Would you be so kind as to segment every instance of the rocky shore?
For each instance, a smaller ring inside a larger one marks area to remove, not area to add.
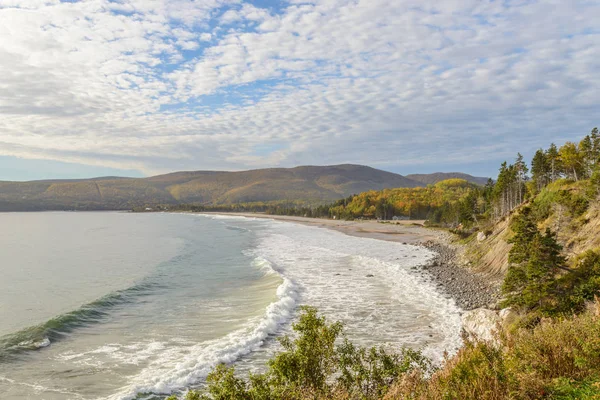
[[[465,310],[471,310],[479,308],[494,308],[500,297],[499,288],[497,282],[491,282],[483,277],[469,270],[468,266],[463,263],[458,256],[457,251],[451,246],[440,241],[432,241],[431,240],[419,244],[436,253],[435,258],[427,265],[423,266],[423,270],[430,275],[437,284],[439,289],[455,300],[458,306]]]

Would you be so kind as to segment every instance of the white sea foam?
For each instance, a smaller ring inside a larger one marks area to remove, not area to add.
[[[17,344],[18,347],[33,349],[39,349],[50,346],[51,342],[48,337],[44,337],[43,339],[37,341],[33,340],[23,341]]]
[[[267,259],[277,266],[278,272],[297,283],[301,303],[315,306],[331,320],[343,320],[352,339],[364,345],[386,344],[394,348],[406,346],[423,349],[425,354],[437,361],[441,361],[445,352],[452,353],[462,345],[460,310],[453,300],[440,293],[431,279],[418,268],[431,260],[435,254],[423,247],[374,239],[353,237],[332,230],[280,221],[253,218],[252,224],[260,239],[258,245],[250,254]],[[248,226],[243,222],[251,220],[244,217],[208,215],[210,218],[223,220],[224,224]]]
[[[461,346],[461,329],[460,310],[452,300],[439,293],[427,275],[422,274],[417,267],[430,261],[434,254],[422,247],[371,239],[353,237],[331,230],[276,221],[272,221],[259,234],[261,238],[255,251],[257,256],[265,257],[278,266],[279,272],[298,283],[301,295],[300,302],[315,306],[331,320],[343,320],[351,339],[364,345],[386,344],[396,349],[405,345],[424,349],[425,354],[439,361],[445,351],[451,353]]]
[[[53,388],[47,387],[37,383],[20,382],[0,375],[0,382],[4,382],[13,385],[21,386],[26,387],[32,389],[34,393],[38,395],[49,392],[67,396],[69,396],[65,398],[72,399],[83,399],[84,397],[78,394],[66,389],[57,388]]]
[[[107,398],[111,400],[122,399],[133,399],[137,393],[170,393],[174,391],[183,389],[200,381],[205,378],[213,367],[220,363],[231,363],[243,356],[260,348],[268,337],[277,333],[278,329],[291,318],[296,307],[298,296],[296,286],[292,280],[282,276],[282,282],[277,289],[278,300],[268,306],[263,317],[249,321],[246,326],[219,339],[201,343],[188,347],[177,346],[161,349],[159,357],[154,360],[117,393]],[[265,258],[257,258],[254,263],[267,274],[277,273]]]
[[[165,349],[167,343],[156,341],[144,341],[125,345],[118,343],[107,344],[86,352],[76,353],[69,351],[57,355],[56,359],[64,361],[69,361],[81,365],[101,367],[107,362],[97,359],[99,355],[108,360],[113,360],[121,364],[138,365],[152,357],[159,352]],[[174,338],[171,342],[177,342]]]

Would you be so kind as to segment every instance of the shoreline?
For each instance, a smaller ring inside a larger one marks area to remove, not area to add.
[[[470,270],[468,266],[462,261],[456,244],[452,244],[452,234],[431,228],[427,228],[423,225],[424,221],[410,221],[410,220],[382,222],[370,220],[358,221],[349,221],[290,216],[273,215],[256,213],[232,213],[204,212],[199,214],[234,216],[268,219],[324,228],[334,230],[351,236],[381,240],[424,247],[437,254],[428,264],[421,267],[422,271],[431,277],[440,292],[453,299],[460,308],[466,311],[482,308],[494,309],[499,297],[498,283]]]

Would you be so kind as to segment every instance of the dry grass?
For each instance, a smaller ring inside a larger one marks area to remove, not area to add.
[[[403,377],[392,387],[384,399],[388,400],[405,399],[426,400],[466,399],[489,400],[512,399],[600,399],[600,302],[596,301],[584,314],[563,320],[543,321],[533,329],[519,328],[509,335],[504,335],[502,348],[484,342],[468,343],[438,371],[428,379],[417,371]]]

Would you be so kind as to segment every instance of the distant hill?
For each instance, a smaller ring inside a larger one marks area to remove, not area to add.
[[[485,177],[476,177],[468,174],[457,172],[452,172],[448,173],[436,172],[438,173],[424,174],[414,174],[406,175],[406,178],[413,180],[425,185],[435,184],[445,180],[458,178],[459,179],[463,179],[471,183],[481,185],[485,185],[488,181],[489,178]]]
[[[304,166],[293,168],[278,168],[233,172],[202,171],[174,173],[146,178],[122,178],[112,177],[70,180],[53,180],[22,182],[0,182],[0,211],[39,210],[124,210],[146,205],[192,203],[208,205],[229,204],[243,202],[299,201],[307,203],[324,203],[369,190],[380,190],[386,188],[410,188],[424,185],[401,175],[359,165],[337,165],[333,166]]]

